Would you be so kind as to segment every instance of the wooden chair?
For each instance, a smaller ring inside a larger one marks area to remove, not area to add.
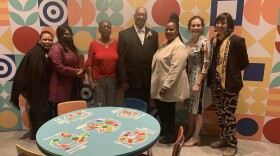
[[[172,156],[179,156],[180,154],[181,149],[184,143],[184,134],[183,136],[184,130],[182,126],[180,126],[176,142],[175,142],[172,153]],[[150,154],[148,152],[148,155],[146,154],[141,154],[138,156],[147,156]]]
[[[184,134],[183,136],[184,130],[182,126],[180,126],[178,134],[177,139],[173,148],[172,156],[179,156],[180,154],[181,149],[184,143]]]
[[[16,147],[18,155],[19,156],[45,156],[42,154],[36,153],[28,150],[24,148],[17,144],[16,143]]]
[[[125,98],[124,101],[123,106],[127,108],[131,108],[139,110],[145,112],[147,111],[147,103],[142,100],[135,98]]]
[[[82,109],[86,109],[87,108],[87,104],[86,101],[82,100],[78,101],[72,101],[62,102],[58,104],[57,109],[58,115],[64,114],[69,112]]]

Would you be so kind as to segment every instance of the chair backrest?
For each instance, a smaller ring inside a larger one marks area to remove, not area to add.
[[[179,156],[180,154],[181,149],[184,143],[184,134],[183,136],[184,130],[182,126],[180,126],[178,134],[177,139],[173,148],[172,156]]]
[[[86,101],[82,100],[78,101],[72,101],[62,102],[58,104],[57,109],[58,115],[64,114],[69,112],[81,109],[85,109],[87,108],[87,104]]]
[[[16,148],[18,155],[19,156],[44,156],[44,155],[30,151],[24,148],[17,144],[16,143]]]
[[[147,110],[147,103],[142,100],[135,98],[125,98],[124,101],[123,105],[124,107],[136,109],[141,111],[146,112]]]

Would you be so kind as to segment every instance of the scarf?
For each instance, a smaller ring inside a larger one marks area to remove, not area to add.
[[[225,89],[226,75],[226,67],[227,63],[228,55],[231,39],[232,33],[227,33],[224,35],[217,35],[213,40],[212,44],[213,44],[212,48],[213,51],[216,47],[217,40],[223,41],[220,47],[219,53],[217,57],[217,61],[216,72],[218,78],[220,79],[221,85],[222,88]]]

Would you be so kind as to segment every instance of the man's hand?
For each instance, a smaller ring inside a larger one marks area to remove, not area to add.
[[[129,85],[128,82],[124,82],[126,83],[122,83],[122,87],[124,90],[128,90],[129,89]]]

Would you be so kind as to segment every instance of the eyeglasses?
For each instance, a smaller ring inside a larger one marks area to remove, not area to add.
[[[101,30],[110,29],[108,30],[112,29],[111,26],[101,26],[100,28]]]
[[[134,14],[138,17],[142,17],[141,16],[145,18],[147,18],[147,14],[145,13],[138,13]]]

